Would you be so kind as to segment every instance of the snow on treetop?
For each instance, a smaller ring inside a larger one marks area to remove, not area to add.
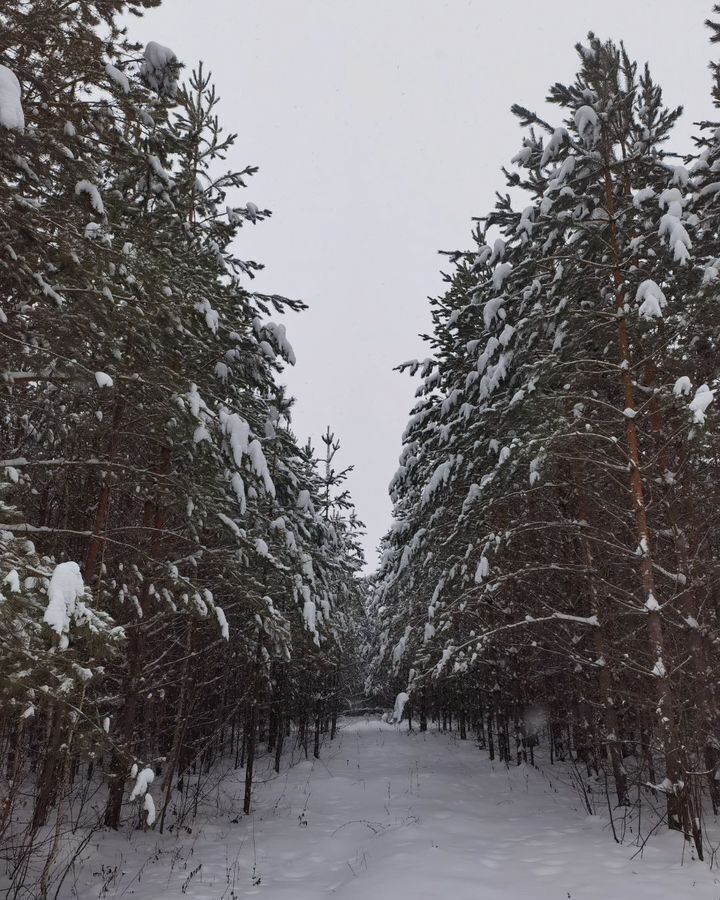
[[[577,47],[578,51],[584,60],[591,61],[597,59],[597,47],[592,45],[586,46],[582,44],[578,44]],[[592,39],[592,35],[588,36]]]
[[[21,88],[18,80],[14,73],[4,65],[0,65],[0,126],[12,130],[24,132],[24,114],[21,101]]]

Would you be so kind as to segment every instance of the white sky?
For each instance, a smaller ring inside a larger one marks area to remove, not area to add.
[[[712,53],[702,22],[711,13],[711,0],[321,0],[169,0],[131,27],[133,36],[170,45],[190,70],[201,59],[216,77],[224,127],[239,134],[232,166],[261,166],[244,197],[273,210],[273,218],[244,234],[239,253],[267,264],[256,289],[303,298],[311,309],[286,323],[299,363],[285,378],[297,400],[293,425],[301,441],[311,435],[315,446],[328,423],[343,442],[340,463],[356,465],[349,485],[368,530],[366,546],[371,567],[377,542],[391,522],[387,485],[394,472],[415,385],[412,380],[391,370],[402,360],[429,355],[417,335],[430,327],[427,296],[441,293],[439,250],[468,247],[472,215],[485,215],[504,182],[500,171],[521,145],[521,133],[508,109],[514,101],[541,112],[547,89],[554,81],[569,81],[576,69],[575,43],[591,29],[601,38],[623,39],[632,57],[649,63],[670,105],[685,103],[686,115],[678,129],[679,151],[689,149],[693,120],[712,117],[707,66]]]

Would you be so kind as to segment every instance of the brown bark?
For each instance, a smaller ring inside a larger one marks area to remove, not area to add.
[[[59,763],[59,753],[65,730],[63,709],[59,701],[53,704],[50,720],[50,744],[43,755],[43,763],[39,778],[33,814],[32,827],[35,829],[45,824],[49,810],[55,798],[57,790],[57,774]]]
[[[632,360],[625,308],[625,296],[616,220],[616,209],[608,151],[605,146],[604,157],[604,178],[606,202],[614,261],[613,272],[617,318],[617,336],[625,415],[625,427],[629,462],[630,484],[637,539],[640,550],[640,574],[647,615],[647,633],[651,657],[654,661],[653,676],[658,709],[659,729],[666,768],[666,776],[672,784],[672,792],[668,792],[668,823],[671,828],[683,830],[687,835],[692,834],[700,857],[702,860],[702,839],[696,824],[699,814],[695,815],[690,792],[683,780],[684,775],[676,726],[674,700],[667,668],[667,658],[660,607],[656,599],[649,525],[641,465],[641,455],[635,415],[637,409],[632,376]]]
[[[98,559],[105,547],[105,531],[107,524],[110,505],[111,488],[107,471],[103,476],[103,481],[92,530],[93,534],[89,540],[84,567],[84,579],[87,584],[92,585],[95,575]],[[115,404],[107,453],[108,460],[112,461],[116,454],[119,445],[120,427],[124,405],[123,398],[118,398]]]
[[[192,653],[193,626],[191,621],[188,627],[181,679],[180,695],[178,702],[178,710],[173,738],[173,744],[163,786],[164,797],[159,826],[159,832],[163,833],[166,813],[172,793],[173,778],[179,765],[189,720],[189,709],[191,705],[188,701],[189,687],[189,665]]]

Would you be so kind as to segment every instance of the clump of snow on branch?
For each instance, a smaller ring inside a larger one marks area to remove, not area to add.
[[[402,719],[404,709],[409,699],[409,695],[405,692],[399,692],[396,697],[392,718],[392,721],[399,723]]]
[[[490,570],[488,559],[483,554],[477,566],[475,576],[475,583],[479,584],[488,577]]]
[[[107,374],[103,372],[99,371],[95,373],[95,379],[97,384],[99,388],[109,388],[113,386],[113,379]]]
[[[219,315],[217,311],[213,309],[210,303],[207,299],[203,299],[195,304],[195,309],[204,315],[206,325],[213,334],[217,334],[219,322]]]
[[[18,573],[16,569],[12,569],[5,577],[2,583],[8,585],[10,592],[16,593],[20,593],[20,582]]]
[[[661,219],[658,233],[661,238],[666,237],[669,246],[673,253],[675,261],[684,264],[690,255],[689,251],[692,246],[690,238],[681,220],[683,212],[683,201],[682,194],[676,186],[663,191],[659,199],[660,208],[667,210]]]
[[[141,67],[141,74],[151,88],[160,94],[173,95],[177,88],[177,76],[179,68],[179,64],[176,54],[171,49],[151,40],[145,48],[143,61]]]
[[[707,384],[703,384],[697,390],[693,399],[689,405],[690,409],[693,413],[694,422],[701,425],[705,423],[706,415],[706,410],[713,400],[715,392],[709,388]]]
[[[128,77],[119,69],[110,63],[105,65],[105,72],[111,81],[121,89],[126,94],[130,94],[130,83]]]
[[[20,83],[12,70],[0,64],[0,126],[10,130],[24,132],[24,114],[21,101],[22,97]]]
[[[645,187],[634,192],[633,197],[633,204],[636,209],[640,209],[643,203],[644,203],[656,196],[655,191],[650,187]]]
[[[653,668],[652,673],[655,677],[660,678],[665,678],[667,674],[662,658],[659,657],[656,662]]]
[[[155,776],[154,771],[150,768],[146,767],[134,776],[131,771],[131,777],[135,777],[135,782],[129,798],[131,801],[144,797],[149,789],[149,785],[154,781]],[[133,769],[137,769],[134,765]]]
[[[673,389],[674,396],[690,395],[692,388],[692,384],[690,378],[687,376],[682,376],[676,380]]]
[[[543,149],[543,153],[541,159],[541,166],[545,166],[556,157],[563,144],[570,138],[567,131],[563,126],[555,129],[553,134]]]
[[[306,629],[313,634],[313,641],[319,647],[319,635],[317,629],[317,609],[316,605],[310,596],[309,589],[305,585],[304,596],[303,617]]]
[[[286,334],[286,327],[282,324],[277,324],[273,322],[269,322],[264,325],[265,330],[271,334],[282,356],[286,359],[289,364],[296,365],[296,358],[293,347],[288,340]]]
[[[262,479],[266,492],[273,497],[275,496],[275,487],[271,477],[269,468],[260,443],[256,438],[249,444],[247,452],[254,472]]]
[[[438,465],[422,493],[422,505],[427,504],[433,495],[441,485],[446,485],[450,478],[453,466],[453,460],[452,459]]]
[[[221,607],[215,606],[215,613],[221,630],[221,634],[224,640],[229,641],[229,626],[224,611]]]
[[[146,813],[146,824],[149,828],[153,825],[156,819],[156,810],[154,801],[150,793],[146,793],[143,802],[143,808]]]
[[[653,318],[662,318],[662,311],[667,302],[663,292],[657,284],[652,279],[647,279],[642,282],[637,289],[636,300],[640,305],[638,311],[638,315],[642,318],[652,319]]]
[[[243,455],[248,452],[249,443],[250,427],[248,423],[237,414],[228,412],[226,408],[221,408],[218,416],[224,432],[228,439],[235,464],[239,467],[242,465]]]
[[[231,477],[231,483],[240,507],[240,511],[243,516],[246,512],[247,508],[247,498],[244,481],[238,472],[234,472]]]
[[[134,766],[130,777],[134,777],[136,773],[136,780],[130,795],[130,800],[142,800],[142,807],[146,815],[145,819],[145,823],[149,828],[153,825],[156,819],[156,810],[154,801],[149,792],[149,786],[154,780],[155,776],[154,772],[151,768],[147,767],[137,773],[137,768],[138,767]]]
[[[492,279],[494,291],[499,291],[501,290],[506,279],[510,274],[512,270],[512,267],[510,263],[500,263],[494,268]]]
[[[574,118],[578,133],[586,147],[594,147],[598,140],[600,135],[600,128],[597,114],[593,108],[587,105],[583,105],[576,110]]]
[[[84,584],[80,569],[76,562],[68,561],[55,566],[48,588],[48,602],[43,619],[60,638],[60,649],[66,649],[69,642],[68,636],[70,624],[77,608],[77,602],[84,592]]]
[[[255,541],[255,549],[258,554],[262,557],[267,558],[270,556],[269,549],[267,543],[261,538],[257,538]]]
[[[91,205],[97,214],[102,215],[105,213],[104,204],[98,189],[93,183],[85,179],[83,179],[76,183],[75,191],[76,195],[87,194],[90,200]]]

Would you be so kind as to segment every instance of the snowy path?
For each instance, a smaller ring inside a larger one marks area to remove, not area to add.
[[[304,761],[257,789],[257,810],[252,818],[232,824],[228,814],[201,828],[181,846],[168,837],[135,849],[137,866],[155,848],[155,858],[131,881],[134,864],[125,844],[123,870],[127,874],[102,897],[181,898],[216,900],[256,896],[276,900],[312,900],[335,897],[345,900],[437,900],[519,900],[545,898],[568,900],[719,900],[720,877],[699,862],[679,866],[681,845],[676,835],[659,835],[642,859],[629,860],[636,848],[616,845],[600,819],[584,816],[568,790],[555,791],[546,777],[532,769],[494,766],[473,742],[435,733],[411,734],[383,723],[349,720],[321,761]],[[99,897],[97,883],[80,897]],[[240,780],[229,790],[240,797]]]

